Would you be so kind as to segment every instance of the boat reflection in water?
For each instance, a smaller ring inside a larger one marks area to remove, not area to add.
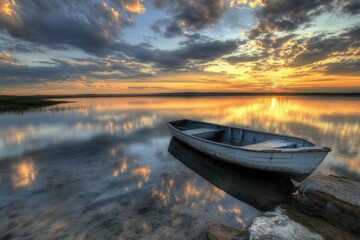
[[[173,137],[170,142],[168,150],[171,154],[190,168],[213,184],[236,198],[253,206],[263,211],[273,208],[279,204],[285,202],[289,199],[295,188],[290,179],[285,177],[265,172],[244,168],[216,160],[190,147]]]

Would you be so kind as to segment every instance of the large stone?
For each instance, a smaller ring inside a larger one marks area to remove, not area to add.
[[[359,236],[350,233],[337,227],[318,217],[308,215],[299,210],[299,205],[294,201],[289,204],[285,204],[278,206],[275,210],[266,212],[261,216],[254,219],[249,229],[245,234],[245,229],[241,229],[219,225],[208,225],[207,233],[208,235],[208,239],[214,240],[237,239],[235,240],[273,239],[319,239],[336,240],[340,239],[345,240],[354,240],[359,239]]]
[[[262,215],[262,216],[255,218],[249,229],[247,238],[250,240],[265,239],[270,240],[274,239],[279,240],[289,240],[312,239],[323,239],[323,237],[317,233],[316,233],[299,223],[294,221],[287,215],[285,210],[280,206],[273,211],[267,212]]]
[[[310,231],[315,232],[320,235],[325,239],[330,240],[336,240],[340,239],[345,240],[358,240],[359,236],[354,235],[329,223],[323,219],[315,216],[311,216],[299,210],[299,205],[295,202],[289,204],[284,204],[280,206],[285,210],[288,217],[294,221],[302,225],[310,230]]]
[[[234,227],[227,226],[215,224],[208,224],[207,229],[207,236],[208,240],[230,240],[237,239],[241,238],[244,234],[246,234],[247,229],[242,229]]]
[[[306,212],[314,216],[320,217],[328,221],[337,226],[341,227],[350,232],[356,234],[360,234],[360,182],[342,177],[328,176],[313,176],[307,180],[300,186],[299,191],[298,201]]]

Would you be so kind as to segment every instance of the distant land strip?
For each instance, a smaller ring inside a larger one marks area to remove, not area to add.
[[[40,99],[68,98],[88,98],[111,97],[194,97],[215,96],[322,96],[327,97],[334,96],[332,97],[343,96],[356,97],[360,96],[360,92],[358,93],[300,93],[268,92],[250,92],[246,93],[238,92],[171,92],[167,93],[161,93],[139,94],[85,94],[63,95],[36,95],[28,96]],[[1,102],[1,97],[5,97],[0,95],[0,100]]]

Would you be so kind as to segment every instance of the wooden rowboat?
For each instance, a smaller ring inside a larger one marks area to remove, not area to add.
[[[188,120],[183,120],[173,121],[168,123],[169,128],[174,137],[197,150],[206,154],[216,159],[249,168],[277,173],[287,176],[298,182],[302,181],[310,175],[317,167],[331,150],[330,148],[322,147],[317,146],[309,141],[298,137],[258,131],[245,128],[240,128],[196,121]]]
[[[223,161],[219,161],[202,153],[173,137],[172,137],[169,144],[168,151],[177,159],[204,178],[220,189],[226,192],[234,197],[255,207],[261,211],[266,211],[274,208],[280,204],[286,202],[295,190],[295,186],[289,178],[279,175],[234,165]]]

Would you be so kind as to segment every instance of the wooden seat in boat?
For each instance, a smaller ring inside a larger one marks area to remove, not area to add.
[[[215,133],[225,131],[225,129],[208,128],[195,128],[197,129],[192,129],[181,131],[184,133],[191,135],[195,135],[205,133]]]
[[[274,140],[269,140],[267,141],[254,144],[247,145],[242,147],[243,148],[251,150],[258,150],[267,149],[282,148],[291,147],[295,147],[296,143],[280,139],[272,139]]]

